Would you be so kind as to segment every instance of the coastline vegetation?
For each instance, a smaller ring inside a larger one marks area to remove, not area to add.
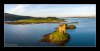
[[[55,17],[49,17],[45,18],[33,18],[21,20],[13,21],[9,22],[5,22],[5,23],[12,24],[24,24],[37,23],[54,23],[65,22],[65,20],[64,19],[60,19]]]
[[[47,42],[58,45],[59,46],[64,46],[65,42],[67,42],[70,38],[71,37],[67,34],[69,33],[61,34],[56,31],[53,32],[49,34],[45,35],[44,35],[43,39],[40,40],[43,42]]]

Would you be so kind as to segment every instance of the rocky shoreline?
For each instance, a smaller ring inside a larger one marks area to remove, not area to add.
[[[45,35],[43,37],[41,40],[43,42],[48,42],[54,44],[56,44],[58,46],[64,46],[67,41],[69,41],[70,37],[70,36],[67,32],[63,33],[59,33],[59,32],[57,28],[55,31]],[[73,25],[69,25],[65,24],[66,25],[65,29],[67,30],[68,29],[75,29],[77,27]],[[59,26],[58,25],[58,27],[59,27]]]

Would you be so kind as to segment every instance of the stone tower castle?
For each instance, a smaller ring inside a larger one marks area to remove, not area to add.
[[[64,24],[60,24],[57,28],[57,31],[62,34],[65,34],[66,32],[66,24],[62,23]]]

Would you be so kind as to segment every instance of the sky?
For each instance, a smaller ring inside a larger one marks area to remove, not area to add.
[[[77,16],[96,16],[96,4],[4,4],[4,13],[9,13],[19,15],[29,16],[38,17],[44,17],[51,16],[62,17]]]

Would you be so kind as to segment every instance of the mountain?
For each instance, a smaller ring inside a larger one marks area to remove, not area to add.
[[[33,18],[34,17],[26,16],[14,15],[15,14],[4,13],[4,21],[14,21],[18,20],[27,19]]]

